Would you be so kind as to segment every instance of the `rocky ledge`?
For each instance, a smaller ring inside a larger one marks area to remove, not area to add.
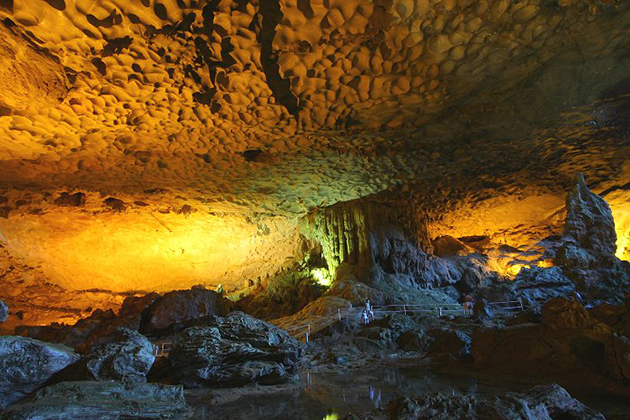
[[[509,393],[493,397],[466,395],[428,394],[416,397],[405,397],[393,400],[385,408],[363,415],[349,415],[344,420],[461,420],[482,419],[505,420],[556,420],[561,419],[584,420],[605,420],[604,416],[592,410],[570,396],[566,390],[555,384],[537,386],[523,393]]]
[[[57,384],[41,389],[24,401],[7,409],[2,416],[2,420],[49,420],[60,419],[95,420],[141,419],[179,419],[187,417],[188,408],[182,387],[157,384],[149,384],[127,383],[108,381],[104,382],[87,382],[66,382]]]

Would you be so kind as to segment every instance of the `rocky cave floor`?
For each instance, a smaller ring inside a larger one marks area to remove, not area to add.
[[[309,419],[313,418],[380,419],[630,419],[630,264],[615,257],[615,226],[609,207],[602,198],[589,191],[580,175],[567,198],[567,213],[563,233],[546,252],[553,265],[525,267],[511,280],[489,270],[468,271],[453,285],[430,288],[404,282],[408,277],[389,269],[408,261],[408,253],[390,254],[385,262],[372,246],[371,278],[360,264],[341,263],[330,286],[323,286],[297,268],[280,274],[264,286],[255,284],[235,293],[210,290],[200,285],[187,290],[125,296],[118,309],[96,309],[73,324],[17,325],[13,335],[0,336],[0,390],[4,419],[235,418]],[[428,259],[455,267],[475,267],[476,254],[461,255],[463,243],[443,237],[440,258]],[[375,317],[364,324],[362,309],[369,298]],[[17,316],[2,302],[0,313],[2,320]],[[436,269],[427,263],[425,275]]]

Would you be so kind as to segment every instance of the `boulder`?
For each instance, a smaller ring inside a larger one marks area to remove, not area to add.
[[[40,390],[26,400],[10,407],[3,414],[1,420],[55,420],[64,419],[87,420],[150,419],[179,419],[187,417],[188,408],[182,387],[159,384],[109,382],[85,382],[64,382],[47,387]]]
[[[570,396],[568,392],[557,384],[537,386],[523,393],[509,393],[497,396],[457,395],[439,393],[427,394],[416,397],[404,397],[393,400],[386,407],[364,415],[348,415],[345,420],[388,420],[392,419],[403,420],[457,420],[480,419],[507,420],[547,420],[562,419],[585,420],[605,420],[605,417]]]
[[[411,318],[410,316],[400,313],[392,313],[394,314],[389,314],[382,318],[373,321],[370,325],[372,326],[386,328],[392,330],[392,336],[396,339],[403,333],[411,329],[415,326],[415,322]]]
[[[114,338],[113,342],[93,348],[87,358],[86,366],[93,378],[100,381],[105,380],[121,380],[139,382],[145,381],[148,373],[156,358],[154,350],[154,346],[147,338],[135,331],[121,327]]]
[[[393,342],[392,329],[384,328],[376,326],[370,326],[362,329],[356,336],[367,339],[373,341],[378,347],[383,349],[391,347]]]
[[[87,354],[93,347],[101,346],[114,341],[118,335],[118,330],[122,327],[150,334],[157,334],[178,332],[193,320],[213,314],[225,314],[229,309],[229,302],[213,291],[197,287],[189,290],[173,291],[161,296],[155,292],[142,296],[126,297],[117,315],[111,310],[104,311],[97,308],[88,318],[81,319],[72,325],[54,323],[47,326],[20,326],[16,328],[16,334],[48,342],[60,343],[71,347],[83,354]]]
[[[41,386],[56,373],[81,359],[71,348],[62,345],[46,343],[41,341],[25,337],[3,336],[0,340],[0,389],[0,407],[8,405],[21,399]]]
[[[48,342],[60,343],[73,348],[80,353],[87,353],[92,346],[110,341],[115,332],[120,325],[125,325],[125,321],[117,317],[113,310],[104,311],[96,308],[90,316],[79,320],[73,325],[55,323],[44,326],[17,326],[14,332],[18,335],[25,336]]]
[[[284,331],[270,324],[239,312],[233,312],[225,317],[212,316],[196,321],[197,326],[185,329],[174,337],[173,346],[168,358],[174,380],[188,387],[215,386],[238,386],[251,383],[272,384],[284,382],[294,378],[297,364],[303,352],[303,345]]]
[[[432,341],[427,350],[427,355],[430,356],[444,355],[448,357],[462,358],[470,355],[471,338],[466,334],[460,331],[444,328],[434,328],[426,332]]]
[[[397,344],[402,350],[407,351],[415,352],[426,353],[433,342],[433,339],[427,335],[425,331],[419,330],[410,330],[401,334],[397,341]]]
[[[154,302],[147,310],[144,315],[146,322],[141,327],[140,331],[147,334],[156,333],[180,331],[188,322],[211,315],[225,315],[229,310],[229,302],[216,292],[198,287],[187,290],[183,290],[173,291],[165,294]]]
[[[541,305],[551,299],[558,297],[568,297],[576,295],[576,286],[574,282],[564,275],[561,267],[542,268],[538,267],[522,268],[514,281],[497,283],[490,286],[481,288],[475,291],[476,301],[499,302],[516,301],[520,299],[526,307],[539,309]],[[501,307],[491,307],[488,310],[494,310],[498,315],[501,311]]]
[[[576,184],[567,197],[567,214],[561,247],[557,250],[555,261],[557,265],[562,267],[565,275],[573,280],[586,295],[598,301],[611,301],[617,304],[623,299],[623,295],[630,292],[630,263],[620,260],[615,256],[617,240],[613,215],[605,200],[588,189],[582,174],[577,174]]]
[[[550,329],[555,330],[559,329],[566,330],[577,329],[582,330],[586,330],[604,334],[611,334],[610,327],[594,318],[576,299],[569,300],[560,298],[556,298],[546,303],[541,310],[542,324]]]
[[[567,297],[575,295],[576,289],[575,284],[567,277],[563,273],[559,267],[542,268],[540,267],[522,268],[519,273],[511,285],[514,291],[514,298],[523,300],[524,306],[535,307],[553,298],[560,297]]]
[[[616,243],[617,239],[613,215],[608,204],[604,199],[590,191],[586,185],[583,174],[577,174],[576,183],[567,198],[566,205],[567,213],[563,235],[563,239],[565,250],[565,262],[570,263],[574,266],[586,269],[599,265],[612,263],[616,249]],[[575,250],[574,255],[569,249]]]
[[[445,236],[441,236],[433,240],[432,243],[434,250],[433,254],[439,257],[460,256],[465,256],[474,252],[475,250],[459,240],[453,237],[447,235]]]
[[[397,343],[402,350],[409,351],[420,352],[432,357],[461,358],[470,356],[471,338],[463,332],[444,328],[433,328],[428,330],[410,330],[405,332],[398,338]]]
[[[613,305],[604,303],[595,307],[588,309],[589,314],[594,318],[603,323],[611,327],[620,327],[629,313],[627,308],[623,305]]]
[[[132,296],[126,297],[122,304],[118,314],[118,318],[126,320],[120,324],[135,330],[139,329],[144,315],[154,302],[161,297],[158,293],[153,292],[142,296]]]
[[[591,316],[602,323],[608,326],[617,333],[630,338],[630,311],[627,305],[618,305],[602,304],[588,310]]]
[[[551,300],[542,310],[542,322],[538,324],[529,324],[512,325],[506,328],[478,329],[474,332],[472,339],[472,354],[476,368],[526,378],[550,379],[555,381],[577,383],[589,382],[593,387],[606,387],[615,392],[628,394],[627,380],[630,376],[630,340],[613,332],[608,326],[591,317],[588,312],[576,301]]]
[[[8,307],[4,301],[0,300],[0,322],[3,322],[7,320],[8,319],[9,311]]]

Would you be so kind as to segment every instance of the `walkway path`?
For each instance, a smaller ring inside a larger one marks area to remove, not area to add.
[[[418,314],[437,317],[452,316],[462,316],[467,317],[472,316],[472,310],[463,308],[460,304],[411,305],[402,304],[399,305],[373,306],[373,313],[375,319],[389,314],[400,313],[405,315]],[[349,308],[339,309],[334,313],[310,319],[301,325],[286,329],[292,336],[308,343],[311,335],[343,319],[350,319],[358,323],[362,322],[362,315],[364,307],[353,307]],[[516,301],[496,302],[487,303],[493,312],[509,312],[522,311],[524,307],[521,299]]]

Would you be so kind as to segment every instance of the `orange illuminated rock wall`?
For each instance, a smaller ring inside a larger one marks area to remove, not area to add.
[[[39,267],[47,277],[66,289],[82,290],[95,288],[116,291],[142,290],[149,291],[166,291],[200,284],[213,288],[220,284],[227,290],[244,287],[248,280],[272,274],[292,260],[299,248],[296,223],[281,217],[261,217],[257,220],[249,219],[235,208],[206,206],[186,207],[171,211],[167,207],[149,205],[143,202],[141,206],[131,203],[123,209],[113,210],[103,205],[100,195],[88,195],[85,204],[79,207],[40,203],[33,215],[33,205],[25,205],[6,218],[0,218],[0,241],[6,244],[11,253],[31,265]]]

